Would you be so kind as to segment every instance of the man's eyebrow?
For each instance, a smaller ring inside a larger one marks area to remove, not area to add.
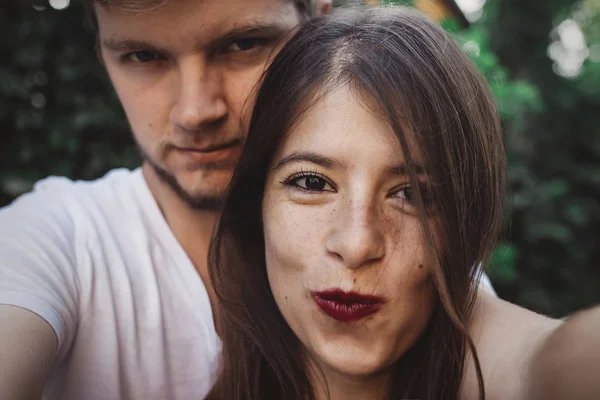
[[[276,22],[252,21],[247,23],[237,25],[216,40],[216,46],[228,44],[228,43],[237,39],[244,38],[248,36],[265,35],[273,37],[278,36],[282,37],[292,30]],[[128,39],[116,36],[111,36],[102,40],[101,44],[103,48],[114,51],[139,50],[139,49],[150,50],[161,52],[167,52],[164,50],[146,41],[132,39]]]
[[[230,42],[237,39],[249,36],[263,35],[272,36],[282,36],[293,29],[276,22],[258,21],[252,21],[241,24],[238,24],[228,31],[217,40],[219,42]]]
[[[140,40],[128,39],[113,36],[106,38],[101,41],[103,47],[109,50],[117,51],[134,50],[141,50],[139,49],[158,51],[162,51],[162,50],[151,44],[145,41]]]
[[[309,162],[330,169],[334,168],[343,169],[347,167],[343,162],[329,157],[323,156],[313,152],[295,152],[281,159],[273,169],[275,171],[281,168],[287,164],[294,162]]]

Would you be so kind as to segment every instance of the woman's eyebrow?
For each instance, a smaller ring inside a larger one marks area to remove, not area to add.
[[[389,168],[389,170],[390,174],[394,175],[403,176],[408,175],[408,168],[406,164],[402,164]],[[413,164],[415,172],[417,175],[421,175],[425,173],[425,170],[423,166],[417,163]]]
[[[294,162],[308,162],[330,169],[334,168],[339,169],[346,169],[346,164],[340,161],[333,158],[328,157],[312,152],[294,152],[289,155],[281,159],[276,165],[273,169],[275,171],[281,168],[287,164]]]

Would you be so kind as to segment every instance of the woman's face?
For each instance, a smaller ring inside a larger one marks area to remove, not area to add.
[[[354,378],[365,377],[382,372],[404,354],[422,333],[431,316],[435,295],[430,268],[426,261],[426,250],[411,192],[402,151],[396,135],[383,118],[371,112],[357,96],[345,86],[330,92],[306,113],[278,150],[268,175],[263,204],[263,215],[267,272],[272,292],[282,314],[303,345],[309,361],[328,371]],[[427,185],[425,172],[418,174],[420,184]],[[420,164],[419,156],[414,154],[415,163]]]

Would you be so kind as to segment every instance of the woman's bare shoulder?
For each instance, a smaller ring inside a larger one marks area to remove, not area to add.
[[[486,392],[486,399],[490,400],[499,399],[526,399],[531,366],[535,356],[547,337],[561,325],[562,321],[547,317],[505,301],[481,290],[474,310],[470,328],[470,333],[475,343],[482,369]],[[465,400],[478,399],[477,381],[473,361],[470,354],[466,362],[465,376],[461,392],[461,398]]]

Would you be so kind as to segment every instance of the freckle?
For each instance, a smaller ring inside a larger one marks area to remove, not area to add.
[[[286,301],[288,298],[288,296],[285,296]]]
[[[354,278],[353,281],[353,283],[356,283],[356,278]]]
[[[149,122],[148,125],[148,127],[152,128],[151,127],[153,126],[151,122]]]

